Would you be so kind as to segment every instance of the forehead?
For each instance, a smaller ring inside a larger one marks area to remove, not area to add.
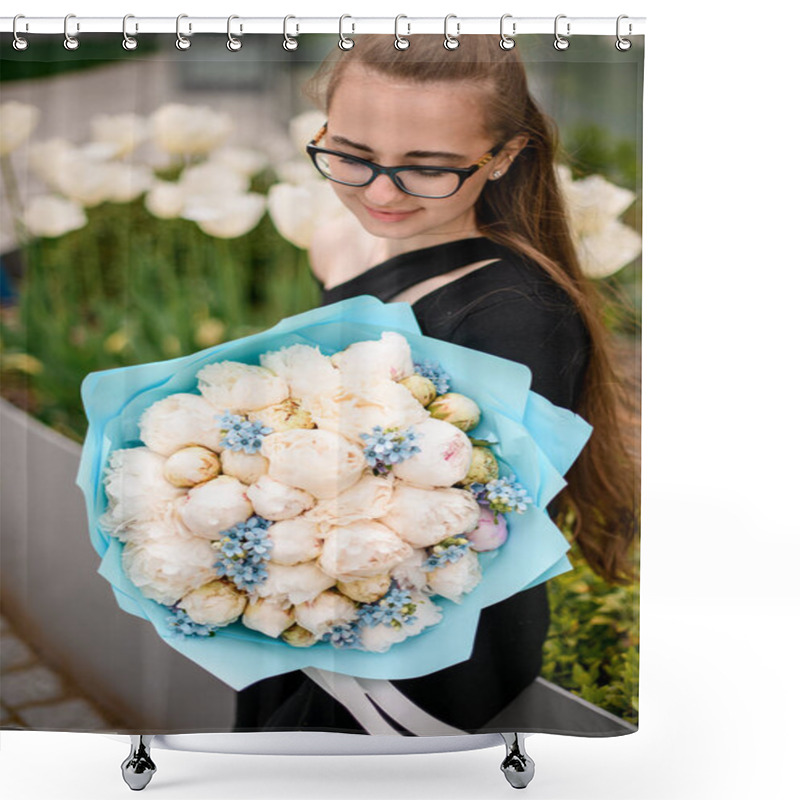
[[[354,63],[346,68],[335,90],[328,109],[329,132],[369,146],[376,152],[401,153],[413,150],[447,149],[456,152],[469,152],[489,141],[483,126],[482,91],[465,81],[438,81],[416,82],[381,74]]]

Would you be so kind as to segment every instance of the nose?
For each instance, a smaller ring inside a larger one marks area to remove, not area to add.
[[[390,205],[397,202],[404,194],[393,182],[388,175],[378,175],[373,182],[366,187],[364,191],[365,200],[377,206]]]

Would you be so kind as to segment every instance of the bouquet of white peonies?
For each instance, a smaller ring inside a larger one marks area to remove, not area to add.
[[[228,359],[203,366],[196,374],[198,393],[174,392],[148,406],[138,422],[142,446],[113,450],[103,478],[108,505],[99,522],[106,532],[124,542],[121,566],[144,596],[170,608],[174,618],[168,623],[178,636],[206,636],[239,620],[246,627],[295,647],[326,645],[380,653],[442,620],[438,597],[458,602],[482,580],[479,554],[501,547],[509,537],[508,512],[523,513],[532,500],[513,475],[502,475],[490,442],[466,435],[480,423],[480,406],[465,394],[448,391],[451,378],[439,363],[414,360],[408,340],[399,332],[383,331],[379,339],[356,341],[329,356],[313,345],[297,344],[261,353],[258,366]]]
[[[311,666],[367,677],[400,678],[425,674],[469,657],[481,609],[568,568],[566,541],[547,515],[545,506],[565,484],[563,477],[591,431],[583,420],[530,391],[530,371],[523,365],[421,335],[409,305],[360,296],[287,318],[272,329],[183,358],[89,374],[81,390],[90,422],[78,482],[86,495],[91,537],[102,560],[100,567],[122,608],[150,620],[167,642],[238,689],[268,675]]]

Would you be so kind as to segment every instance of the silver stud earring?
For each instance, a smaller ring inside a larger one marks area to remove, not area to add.
[[[502,171],[498,170],[492,173],[492,178],[496,179],[500,177],[502,175]]]

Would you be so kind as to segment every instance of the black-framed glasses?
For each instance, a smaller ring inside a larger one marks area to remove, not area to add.
[[[327,129],[327,121],[305,149],[319,172],[328,179],[341,184],[357,187],[367,186],[379,175],[387,175],[400,190],[412,196],[434,199],[446,198],[456,193],[465,181],[499,153],[505,143],[498,144],[468,167],[441,167],[420,165],[388,167],[339,151],[319,147],[317,143],[322,139]]]

